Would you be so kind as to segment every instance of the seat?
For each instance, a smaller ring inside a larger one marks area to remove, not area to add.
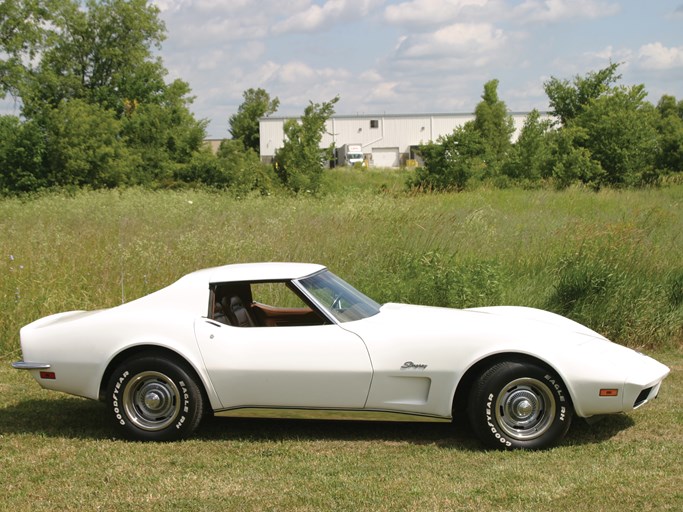
[[[226,313],[225,314],[225,309],[222,303],[218,301],[215,301],[214,308],[213,320],[225,324],[229,324],[229,320]]]
[[[233,296],[229,298],[229,303],[227,310],[228,317],[231,325],[239,327],[253,327],[255,324],[248,310],[244,305],[241,298],[238,296]]]

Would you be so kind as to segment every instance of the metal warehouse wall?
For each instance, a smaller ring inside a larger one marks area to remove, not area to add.
[[[337,116],[327,121],[327,131],[321,142],[321,148],[329,147],[333,143],[338,147],[347,144],[361,144],[365,154],[373,154],[373,150],[395,150],[404,157],[410,153],[410,147],[437,140],[440,136],[450,134],[457,128],[474,119],[474,114],[417,114],[413,115]],[[284,138],[283,126],[286,118],[261,118],[260,123],[260,152],[262,160],[270,161],[283,144]],[[512,140],[516,140],[528,113],[511,113],[516,130]],[[542,117],[549,117],[546,113],[542,113]]]

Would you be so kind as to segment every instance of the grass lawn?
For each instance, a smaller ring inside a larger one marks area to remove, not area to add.
[[[111,511],[222,510],[371,510],[642,511],[683,510],[683,479],[679,465],[683,457],[683,414],[680,397],[683,393],[683,354],[677,352],[654,354],[673,369],[657,400],[632,414],[609,417],[591,426],[577,420],[561,446],[542,452],[484,452],[467,429],[446,424],[387,423],[213,418],[207,421],[191,440],[160,444],[128,442],[114,439],[102,404],[40,389],[26,373],[12,370],[5,358],[0,363],[0,500],[4,511],[102,510]]]

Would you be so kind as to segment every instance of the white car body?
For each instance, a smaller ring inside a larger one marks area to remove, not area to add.
[[[52,315],[24,326],[20,332],[23,361],[14,364],[15,368],[28,370],[42,387],[93,399],[105,399],[117,365],[126,360],[132,361],[144,349],[179,361],[195,373],[210,408],[217,415],[256,410],[310,410],[352,413],[397,413],[415,419],[451,420],[459,402],[455,398],[470,396],[472,386],[489,367],[501,362],[512,361],[547,369],[546,387],[557,387],[557,402],[562,408],[569,403],[578,417],[628,412],[654,399],[670,369],[651,358],[616,344],[576,322],[548,312],[523,307],[492,307],[461,310],[387,303],[372,314],[357,320],[341,321],[301,285],[309,276],[330,274],[322,265],[290,263],[256,263],[231,265],[197,271],[152,294],[114,308],[90,312],[80,311]],[[218,292],[232,283],[272,283],[290,283],[324,322],[318,325],[259,326],[248,328],[224,324],[212,318]],[[508,396],[520,417],[531,414],[533,398]],[[157,406],[160,398],[156,391],[145,396],[150,407]],[[521,442],[506,447],[527,447],[521,437]],[[501,430],[491,427],[494,436]]]

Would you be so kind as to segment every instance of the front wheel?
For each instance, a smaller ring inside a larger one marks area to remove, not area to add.
[[[107,400],[114,423],[120,432],[129,439],[152,441],[171,441],[189,436],[198,426],[204,412],[205,404],[201,390],[185,366],[174,361],[149,354],[130,359],[121,364],[113,373],[107,388]]]
[[[536,365],[512,362],[505,362],[494,365],[482,374],[471,390],[468,407],[471,426],[483,443],[491,447],[503,449],[540,449],[553,445],[563,438],[569,428],[573,414],[568,392],[560,378],[554,373]]]

